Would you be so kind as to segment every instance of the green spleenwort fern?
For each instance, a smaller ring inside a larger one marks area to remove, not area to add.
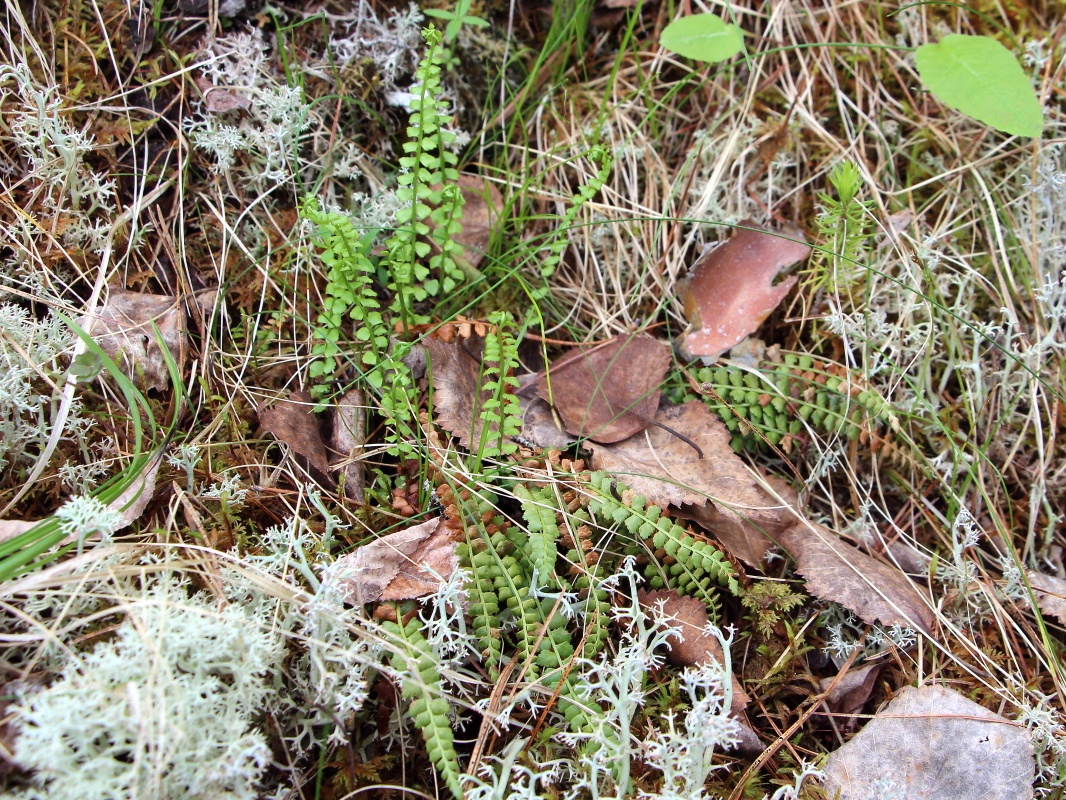
[[[400,160],[397,196],[402,205],[396,216],[397,226],[386,244],[392,299],[390,307],[408,327],[428,321],[428,317],[415,312],[415,305],[441,292],[450,293],[466,276],[455,257],[460,246],[455,238],[461,231],[462,195],[458,185],[457,155],[450,149],[456,140],[442,96],[441,73],[446,54],[440,32],[431,26],[423,32],[428,49],[417,70],[404,153]],[[437,253],[425,238],[431,234],[430,221],[434,224],[432,238],[437,246]]]
[[[518,447],[513,438],[519,434],[521,429],[521,411],[519,401],[515,391],[520,386],[514,372],[518,365],[518,342],[511,330],[513,319],[508,312],[495,312],[488,317],[489,329],[486,334],[480,367],[479,384],[482,388],[480,395],[483,399],[478,414],[481,424],[481,437],[475,452],[475,472],[480,465],[483,458],[497,458],[515,453]]]
[[[787,353],[780,362],[765,361],[754,371],[732,366],[706,367],[688,370],[689,377],[700,386],[703,400],[723,421],[733,435],[732,445],[735,450],[756,449],[769,445],[787,448],[810,427],[827,435],[842,435],[853,441],[886,425],[893,427],[895,419],[889,404],[880,394],[851,377],[846,368],[806,355]],[[679,401],[693,397],[687,390],[681,390],[672,399]]]
[[[309,375],[315,383],[311,394],[321,399],[329,390],[328,380],[337,373],[343,351],[340,344],[345,317],[350,317],[354,324],[353,337],[357,343],[359,361],[365,369],[363,377],[370,386],[380,390],[384,376],[380,367],[389,347],[389,328],[381,312],[381,306],[373,285],[374,267],[368,256],[370,237],[361,236],[349,215],[321,210],[316,201],[309,198],[301,206],[301,215],[316,226],[314,241],[322,250],[320,257],[328,270],[324,301],[312,337],[314,344],[311,354],[317,358],[309,366]]]
[[[596,493],[587,506],[594,516],[617,530],[627,532],[653,551],[654,558],[644,572],[652,588],[673,588],[681,594],[695,597],[706,603],[711,621],[719,620],[721,607],[717,589],[720,585],[736,595],[739,589],[734,569],[723,553],[708,542],[697,539],[664,514],[660,507],[647,504],[646,498],[634,494],[604,472],[592,472],[588,481]],[[624,503],[615,492],[626,498]]]
[[[449,720],[450,706],[443,689],[436,658],[422,631],[422,623],[417,613],[409,610],[410,618],[403,622],[403,607],[395,607],[397,621],[382,621],[382,627],[385,633],[390,635],[397,647],[390,655],[390,666],[401,675],[401,690],[403,698],[408,704],[408,712],[415,725],[422,733],[429,756],[453,796],[461,800],[463,796],[461,781],[462,771],[455,748],[453,734]]]
[[[572,199],[567,211],[556,230],[555,236],[546,247],[547,253],[542,261],[541,270],[542,277],[547,278],[552,276],[561,260],[568,241],[560,234],[573,228],[579,210],[601,190],[609,177],[613,162],[612,154],[605,148],[597,144],[588,150],[587,157],[598,166],[597,172],[578,192]]]

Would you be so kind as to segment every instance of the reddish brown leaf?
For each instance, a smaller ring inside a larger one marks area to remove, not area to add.
[[[432,376],[433,404],[437,424],[455,436],[463,447],[476,450],[483,436],[497,437],[498,426],[494,423],[486,433],[479,410],[490,395],[482,391],[479,372],[484,342],[484,336],[472,335],[466,338],[456,337],[447,342],[435,336],[426,337],[425,344],[429,365]]]
[[[404,530],[384,536],[341,557],[337,562],[343,575],[342,585],[347,604],[358,605],[381,601],[399,601],[423,597],[434,593],[458,569],[458,561],[455,555],[456,543],[444,518],[436,518]]]
[[[170,384],[170,374],[153,327],[153,322],[171,355],[180,368],[186,334],[183,315],[174,297],[153,295],[111,289],[106,303],[95,312],[79,319],[79,323],[96,341],[101,348],[138,387],[163,390]]]
[[[763,478],[772,491],[764,493],[766,507],[760,510],[733,511],[719,509],[713,502],[700,506],[686,506],[681,509],[681,515],[695,522],[710,532],[725,549],[751,566],[759,567],[767,551],[778,543],[779,534],[793,525],[799,517],[799,498],[795,490],[785,481],[777,476],[768,475]],[[760,485],[759,492],[766,492]]]
[[[873,664],[857,669],[851,669],[843,675],[824,678],[818,683],[823,692],[830,689],[826,702],[832,712],[845,715],[858,714],[869,699],[876,684],[876,680],[885,664]]]
[[[217,113],[222,113],[240,109],[246,109],[250,107],[251,101],[249,97],[222,87],[216,87],[207,79],[203,77],[198,77],[193,80],[202,94],[206,111]]]
[[[840,603],[868,623],[896,624],[930,634],[934,620],[933,612],[909,578],[895,566],[873,559],[846,543],[830,530],[820,525],[804,522],[781,533],[779,537],[785,547],[797,562],[797,569],[805,578],[807,591],[822,599]]]
[[[1027,576],[1036,596],[1039,607],[1042,612],[1056,618],[1061,622],[1066,623],[1066,580],[1034,571],[1028,571]]]
[[[464,199],[462,214],[462,232],[454,239],[464,247],[461,256],[471,269],[476,269],[483,259],[501,210],[503,206],[503,199],[495,184],[480,176],[462,174],[457,180]]]
[[[667,343],[642,334],[633,336],[620,336],[599,345],[560,357],[536,383],[537,395],[555,407],[568,433],[602,443],[611,443],[626,439],[644,429],[655,416],[660,400],[660,386],[671,361],[671,350]]]
[[[791,277],[774,286],[772,282],[780,271],[805,257],[811,251],[800,231],[793,231],[777,234],[758,229],[749,221],[745,221],[728,242],[717,247],[699,260],[688,278],[678,282],[678,294],[683,303],[691,328],[680,344],[681,353],[690,358],[701,357],[715,360],[754,331],[777,306],[796,282],[796,277]]]
[[[297,454],[305,459],[315,474],[315,478],[326,488],[330,487],[328,455],[318,427],[318,421],[313,411],[314,403],[308,392],[298,390],[290,393],[289,398],[261,405],[258,412],[260,423],[266,431],[288,446]]]

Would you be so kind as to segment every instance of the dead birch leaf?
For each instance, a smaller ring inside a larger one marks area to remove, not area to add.
[[[777,531],[790,526],[794,519],[789,509],[770,497],[759,485],[753,472],[732,449],[728,430],[702,402],[694,400],[679,406],[663,406],[655,417],[655,421],[664,427],[650,426],[640,435],[612,445],[591,443],[593,469],[609,472],[633,491],[646,497],[648,502],[662,507],[686,504],[701,506],[712,500],[721,516],[731,519],[747,519],[760,526]],[[702,458],[692,445],[684,439],[690,440],[702,453]]]
[[[346,604],[359,605],[381,601],[399,601],[423,597],[434,593],[458,568],[458,561],[455,555],[456,543],[452,532],[444,518],[435,518],[405,530],[386,535],[339,558],[338,562]]]
[[[870,797],[891,795],[916,800],[1031,800],[1035,763],[1031,738],[1027,730],[951,690],[937,686],[906,687],[852,739],[828,756],[822,784],[828,797],[840,796],[840,800],[865,800]]]
[[[348,498],[357,503],[364,503],[364,464],[357,458],[364,446],[365,434],[365,397],[360,389],[352,389],[343,395],[333,409],[333,422],[330,440],[330,450],[340,457],[334,461],[331,469],[340,474],[345,487],[345,493]]]
[[[691,597],[683,597],[674,589],[638,592],[638,600],[644,610],[660,609],[665,616],[671,619],[671,626],[680,628],[680,638],[672,637],[667,642],[668,658],[675,666],[695,666],[715,661],[720,664],[725,664],[725,656],[719,640],[714,636],[707,633],[708,619],[706,606],[700,601]],[[739,749],[745,752],[754,745],[761,749],[758,738],[748,725],[744,712],[750,701],[735,673],[731,673],[731,699],[730,712],[744,727]]]
[[[784,547],[797,562],[797,569],[805,578],[807,591],[822,599],[836,602],[853,612],[865,622],[908,627],[931,636],[934,614],[911,580],[895,566],[874,559],[846,543],[828,528],[804,521],[783,532],[779,536]]]
[[[773,491],[764,495],[769,506],[759,511],[742,512],[722,511],[713,502],[700,506],[684,506],[679,514],[711,532],[725,549],[751,566],[759,567],[768,550],[777,545],[779,534],[793,525],[800,518],[798,493],[784,480],[774,475],[768,475],[763,478]]]
[[[660,387],[671,360],[670,345],[648,335],[620,336],[601,344],[559,357],[536,383],[536,394],[556,409],[568,433],[602,443],[612,443],[626,439],[644,429],[655,416],[660,400]]]
[[[1040,611],[1055,618],[1066,624],[1066,580],[1034,571],[1027,571],[1027,577],[1034,591]]]
[[[263,428],[289,447],[295,453],[304,458],[314,474],[315,479],[325,488],[331,489],[330,471],[327,451],[319,430],[318,421],[313,411],[314,402],[309,394],[301,389],[291,392],[288,399],[280,399],[261,404],[258,411],[259,421]]]
[[[462,232],[454,238],[463,248],[460,257],[464,260],[471,270],[475,270],[484,258],[503,205],[503,198],[495,184],[480,176],[463,174],[457,180],[464,199],[462,214]]]
[[[6,541],[20,535],[38,524],[39,520],[0,520],[0,542]]]
[[[158,327],[161,338],[180,370],[186,333],[183,317],[174,297],[111,290],[105,304],[95,312],[79,319],[79,324],[137,386],[164,391],[170,383],[170,373],[153,329],[153,323]]]
[[[778,305],[796,282],[796,277],[790,277],[775,286],[771,283],[781,270],[804,258],[811,251],[800,231],[791,231],[779,234],[757,229],[751,221],[744,221],[729,240],[702,257],[693,268],[689,277],[678,282],[678,294],[684,305],[686,315],[691,327],[679,344],[680,352],[687,358],[702,357],[715,360],[754,331]]]
[[[577,440],[565,431],[561,429],[557,423],[551,407],[539,397],[529,397],[519,394],[519,403],[522,416],[521,441],[545,449],[565,449]]]

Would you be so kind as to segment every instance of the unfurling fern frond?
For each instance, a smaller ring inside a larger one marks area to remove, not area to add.
[[[396,608],[397,621],[384,621],[381,626],[395,641],[397,647],[390,655],[390,665],[401,677],[401,692],[415,725],[423,735],[429,756],[453,796],[459,800],[463,797],[461,782],[462,772],[454,745],[454,739],[449,718],[450,705],[445,696],[435,654],[423,635],[421,619],[413,612],[406,623],[402,622],[401,611]]]

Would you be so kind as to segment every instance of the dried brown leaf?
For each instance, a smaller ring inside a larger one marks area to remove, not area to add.
[[[784,480],[774,475],[768,475],[763,478],[774,493],[766,495],[770,507],[757,511],[753,510],[739,513],[719,509],[713,502],[700,506],[683,506],[680,515],[695,522],[711,533],[725,549],[751,566],[759,567],[768,549],[778,544],[778,535],[793,525],[800,515],[798,493]]]
[[[343,395],[333,409],[333,422],[330,440],[330,450],[339,457],[332,465],[333,470],[340,473],[344,482],[346,496],[358,504],[364,501],[364,464],[358,457],[363,450],[365,435],[365,397],[360,389],[352,389]]]
[[[202,95],[206,110],[213,113],[222,113],[231,111],[248,109],[251,104],[250,98],[244,94],[238,93],[223,87],[215,87],[208,78],[198,77],[193,80]]]
[[[804,521],[783,532],[778,536],[784,546],[797,562],[797,569],[805,577],[807,591],[822,599],[840,603],[868,623],[896,624],[931,634],[934,614],[911,580],[898,568],[865,555],[825,527]]]
[[[833,713],[848,715],[858,714],[869,699],[876,684],[876,680],[884,666],[884,663],[870,665],[857,669],[851,669],[838,679],[836,676],[824,678],[818,683],[823,692],[832,687],[825,701]]]
[[[476,269],[484,257],[503,205],[503,199],[495,184],[480,176],[463,174],[457,180],[464,199],[462,214],[462,232],[454,238],[463,248],[461,256],[472,269]]]
[[[101,348],[138,387],[165,390],[170,382],[170,374],[153,328],[153,323],[158,327],[161,338],[180,370],[186,335],[183,316],[174,297],[115,290],[111,290],[106,303],[94,313],[82,317],[78,322]]]
[[[772,282],[781,270],[806,257],[810,250],[801,232],[793,231],[777,234],[755,228],[749,220],[727,242],[717,247],[699,260],[688,278],[678,282],[678,291],[691,327],[679,345],[682,354],[690,358],[701,357],[716,359],[757,329],[781,301],[796,282],[796,277],[791,277],[774,286]]]
[[[860,800],[883,795],[891,786],[895,795],[913,800],[1031,800],[1035,763],[1030,733],[1018,725],[951,690],[938,686],[904,687],[890,704],[853,738],[828,756],[822,785],[828,797],[840,796],[840,800]]]
[[[537,394],[556,409],[567,431],[576,436],[603,443],[617,442],[626,439],[644,429],[654,417],[660,401],[660,386],[671,361],[671,351],[668,343],[643,335],[617,337],[599,345],[559,357],[536,383]]]
[[[423,597],[434,593],[458,569],[458,561],[455,555],[456,544],[453,535],[444,518],[435,518],[405,530],[386,535],[339,558],[338,562],[346,604],[359,605],[381,601],[399,601]]]
[[[323,488],[330,488],[330,472],[327,451],[320,432],[317,418],[313,412],[314,402],[308,393],[302,390],[295,390],[288,398],[262,404],[258,412],[260,422],[264,429],[291,448],[293,452],[304,458]]]
[[[1034,571],[1027,571],[1027,577],[1035,593],[1040,610],[1044,613],[1056,618],[1061,622],[1066,623],[1066,580]]]
[[[640,435],[613,445],[591,444],[593,469],[609,472],[635,492],[645,496],[649,502],[660,506],[690,504],[694,506],[706,505],[708,498],[716,505],[720,517],[735,520],[745,518],[758,526],[776,531],[788,527],[794,519],[789,508],[769,496],[759,485],[755,474],[731,448],[729,432],[703,402],[694,400],[679,406],[663,406],[655,417],[658,426],[650,426]],[[703,453],[700,457],[690,440]]]
[[[480,379],[480,366],[485,337],[476,334],[468,337],[456,337],[446,342],[434,336],[428,336],[424,342],[432,376],[433,402],[436,423],[456,437],[462,446],[475,450],[484,435],[490,435],[499,429],[494,423],[487,433],[483,431],[484,423],[479,412],[475,414],[491,396],[482,390]]]

